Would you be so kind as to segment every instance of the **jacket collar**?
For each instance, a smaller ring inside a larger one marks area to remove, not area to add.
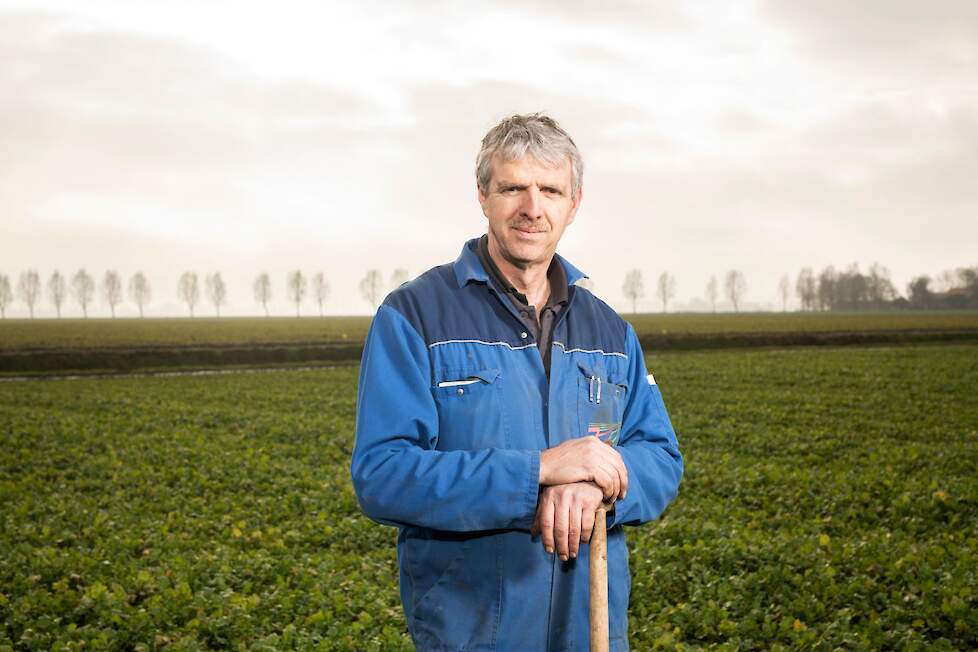
[[[479,236],[465,242],[459,256],[453,264],[453,270],[459,287],[464,287],[468,282],[473,281],[488,283],[489,279],[488,273],[480,263],[477,251]],[[553,254],[564,267],[569,287],[580,279],[587,277],[584,273],[558,254]]]

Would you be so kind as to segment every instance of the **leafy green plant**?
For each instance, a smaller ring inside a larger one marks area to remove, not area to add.
[[[0,650],[256,650],[411,649],[398,596],[394,529],[375,524],[361,515],[349,481],[357,369],[349,368],[204,376],[0,383]],[[632,649],[972,649],[978,646],[978,464],[978,345],[686,352],[654,355],[648,361],[665,397],[687,464],[679,496],[660,521],[627,531],[633,582],[629,620]]]

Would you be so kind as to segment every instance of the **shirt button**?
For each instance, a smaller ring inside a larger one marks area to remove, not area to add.
[[[520,336],[522,339],[526,339],[528,336],[527,332],[523,331],[525,332],[521,332]]]
[[[464,394],[464,389],[460,387],[460,388],[457,389],[457,394],[461,396],[462,395]]]

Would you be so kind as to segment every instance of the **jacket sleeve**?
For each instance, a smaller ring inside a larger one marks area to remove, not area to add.
[[[630,389],[624,411],[621,436],[617,448],[623,459],[628,473],[628,488],[626,498],[615,502],[615,508],[608,516],[608,527],[619,524],[636,525],[658,518],[669,503],[675,498],[683,471],[683,462],[676,436],[662,399],[659,389],[647,372],[641,347],[632,326],[628,325],[626,350],[629,361],[628,381]]]
[[[534,518],[538,492],[540,452],[531,450],[490,449],[445,451],[435,450],[440,422],[431,388],[432,378],[429,353],[422,337],[398,310],[384,303],[378,310],[367,336],[361,362],[356,419],[356,437],[351,466],[352,481],[360,506],[369,517],[380,523],[402,527],[410,525],[442,530],[461,531],[513,528],[529,530]]]

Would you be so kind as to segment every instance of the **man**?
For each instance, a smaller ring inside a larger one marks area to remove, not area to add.
[[[623,524],[635,525],[658,517],[677,492],[683,466],[674,431],[633,329],[602,301],[574,283],[585,275],[554,252],[565,228],[572,222],[582,199],[582,162],[574,142],[550,117],[534,114],[509,117],[486,133],[477,161],[477,194],[488,223],[488,234],[466,242],[456,262],[436,267],[391,293],[375,315],[363,352],[358,396],[356,438],[351,469],[358,500],[368,517],[397,527],[401,598],[411,636],[419,650],[584,650],[588,648],[588,542],[596,509],[603,499],[616,501],[607,518],[610,641],[612,650],[628,650],[627,615],[630,581]]]

